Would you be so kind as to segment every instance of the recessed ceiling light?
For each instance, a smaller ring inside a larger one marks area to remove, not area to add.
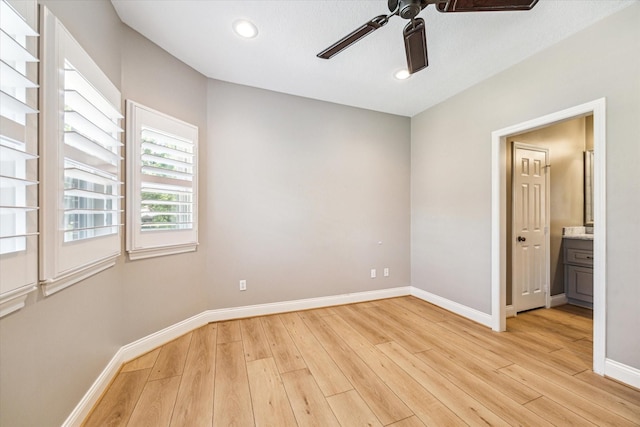
[[[251,38],[255,37],[258,33],[258,29],[254,24],[249,21],[245,20],[238,20],[233,23],[233,28],[236,33],[240,36],[246,38]]]
[[[411,75],[408,70],[404,69],[397,71],[394,75],[396,79],[400,80],[404,80],[411,76]]]

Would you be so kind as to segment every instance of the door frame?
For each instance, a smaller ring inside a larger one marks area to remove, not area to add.
[[[550,295],[550,172],[549,168],[550,156],[550,151],[548,147],[542,147],[524,143],[518,142],[514,139],[512,143],[511,176],[509,177],[512,182],[511,191],[512,195],[511,200],[511,210],[512,214],[510,219],[504,218],[511,221],[511,236],[506,237],[511,239],[512,244],[511,249],[511,254],[506,255],[511,257],[512,271],[511,283],[512,285],[512,305],[516,314],[517,308],[515,302],[515,293],[516,281],[514,280],[516,263],[514,262],[516,251],[514,250],[516,231],[514,227],[516,211],[515,206],[516,199],[515,195],[516,189],[514,184],[515,176],[515,155],[516,149],[523,149],[545,153],[545,164],[543,167],[545,171],[545,201],[544,243],[545,247],[545,283],[544,287],[545,301],[545,307],[549,309],[551,300]]]
[[[506,167],[506,143],[509,136],[542,128],[560,122],[593,114],[594,148],[594,225],[594,291],[593,314],[593,372],[604,376],[606,352],[606,98],[592,101],[501,129],[492,132],[492,184],[491,265],[491,326],[494,331],[506,331]]]

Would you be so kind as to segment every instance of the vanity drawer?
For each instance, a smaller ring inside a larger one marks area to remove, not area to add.
[[[566,248],[564,264],[569,264],[589,266],[593,266],[593,251],[588,250],[584,250],[572,248]]]

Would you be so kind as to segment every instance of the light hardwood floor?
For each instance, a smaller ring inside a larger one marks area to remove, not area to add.
[[[85,422],[84,426],[320,426],[392,426],[396,427],[477,425],[580,426],[640,426],[640,391],[592,373],[592,322],[589,311],[570,306],[532,311],[508,320],[508,332],[497,333],[411,296],[358,304],[208,324],[124,365],[119,373]]]

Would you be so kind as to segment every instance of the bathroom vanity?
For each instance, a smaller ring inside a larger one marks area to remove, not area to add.
[[[591,227],[565,227],[563,234],[563,255],[564,271],[565,293],[569,303],[589,308],[593,308],[593,232]]]

